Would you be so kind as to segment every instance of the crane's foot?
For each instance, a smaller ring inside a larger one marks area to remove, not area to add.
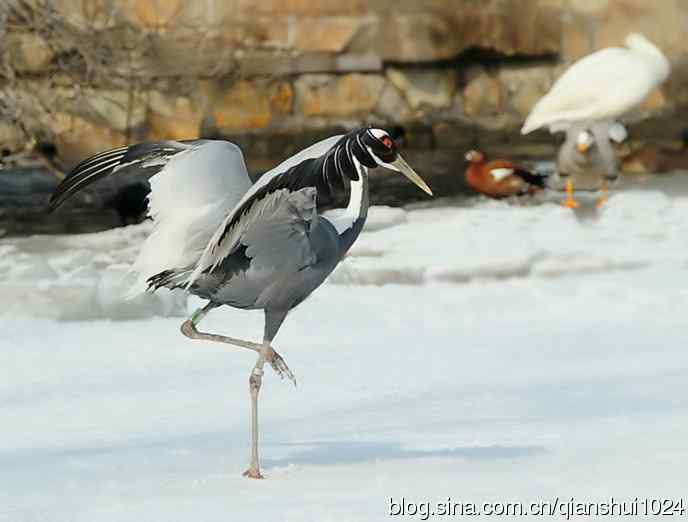
[[[198,335],[198,331],[195,326],[193,322],[188,318],[181,326],[181,331],[184,336],[194,339]]]
[[[281,357],[271,346],[267,356],[267,360],[277,375],[282,379],[286,377],[293,382],[294,386],[296,386],[296,379],[294,375],[282,357]]]
[[[241,475],[248,478],[257,479],[264,479],[264,477],[260,472],[258,469],[254,469],[252,466]]]

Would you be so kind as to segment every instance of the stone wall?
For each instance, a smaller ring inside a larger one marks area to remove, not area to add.
[[[552,154],[554,142],[545,132],[522,138],[517,132],[526,114],[568,63],[602,46],[621,45],[627,32],[642,31],[665,51],[675,65],[671,79],[632,116],[634,136],[658,142],[675,139],[683,125],[688,99],[686,77],[688,2],[681,0],[422,0],[203,0],[11,0],[5,10],[1,37],[0,109],[4,107],[5,119],[0,124],[0,146],[11,151],[21,147],[27,134],[56,145],[59,160],[67,167],[91,153],[133,141],[204,136],[229,136],[246,147],[251,165],[259,171],[322,135],[368,122],[405,128],[407,146],[438,176],[453,175],[466,147],[483,147],[493,152],[537,156]],[[436,150],[440,157],[428,159],[427,150]]]

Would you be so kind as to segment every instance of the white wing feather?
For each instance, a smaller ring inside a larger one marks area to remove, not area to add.
[[[150,178],[149,214],[154,220],[153,231],[144,243],[132,269],[137,275],[137,279],[129,292],[130,297],[146,290],[146,279],[165,270],[193,266],[198,260],[215,230],[251,186],[241,150],[234,144],[224,141],[211,141],[198,145],[194,145],[174,156],[161,171]]]
[[[239,208],[254,195],[257,191],[271,180],[283,172],[307,159],[319,157],[327,152],[341,139],[342,135],[337,135],[321,141],[301,151],[283,162],[260,177],[253,186],[249,189],[215,229],[214,233],[207,244],[186,284],[187,288],[207,269],[216,267],[220,262],[233,252],[237,245],[240,235],[238,231],[242,228],[233,225],[226,235],[225,230],[232,221]]]

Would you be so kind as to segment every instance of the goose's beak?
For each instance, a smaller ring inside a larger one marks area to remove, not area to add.
[[[399,154],[396,160],[388,164],[394,170],[398,171],[406,177],[427,194],[431,196],[433,195],[432,191],[426,183],[408,164]]]
[[[587,143],[583,142],[584,143],[578,143],[576,146],[577,150],[581,153],[584,153],[588,151],[590,147],[591,146]]]

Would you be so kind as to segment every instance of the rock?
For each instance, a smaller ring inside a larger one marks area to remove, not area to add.
[[[170,24],[175,24],[187,21],[188,16],[184,16],[187,12],[188,5],[182,0],[124,0],[121,7],[122,13],[127,20],[133,24],[145,30],[159,30]],[[187,4],[197,4],[195,2]]]
[[[217,104],[213,109],[213,115],[218,128],[224,130],[253,130],[263,128],[269,125],[272,119],[270,107],[270,93],[267,87],[258,85],[248,81],[242,80],[235,84],[219,99]]]
[[[110,128],[119,131],[123,131],[137,127],[143,124],[146,118],[146,108],[145,104],[139,95],[122,90],[88,90],[85,97],[87,107],[88,115],[94,119],[100,119]]]
[[[196,138],[200,135],[203,112],[189,98],[180,96],[169,96],[157,91],[152,91],[149,95],[149,107],[148,120],[149,130],[148,139],[153,140],[171,139],[175,140]]]
[[[455,71],[448,69],[419,69],[405,70],[390,68],[387,72],[387,79],[400,90],[412,109],[417,110],[423,107],[438,109],[450,107],[456,90],[456,76]]]
[[[385,60],[401,62],[423,62],[451,59],[470,48],[490,49],[506,55],[534,55],[560,52],[561,46],[561,2],[548,0],[524,2],[506,2],[499,0],[487,0],[480,2],[467,1],[461,2],[435,0],[429,5],[425,2],[413,2],[391,6],[387,12],[382,11],[379,42],[380,52]]]
[[[293,47],[299,50],[309,52],[314,51],[336,53],[343,51],[350,43],[358,31],[362,23],[362,17],[321,17],[316,20],[309,18],[298,18],[293,25],[294,36]]]
[[[578,0],[575,2],[571,3],[571,9],[575,12],[583,13],[587,15],[598,15],[603,12],[607,8],[609,4],[609,0]]]
[[[273,113],[282,114],[287,114],[292,112],[294,99],[294,91],[290,82],[285,81],[283,82],[279,82],[273,85],[270,90],[270,107]]]
[[[462,93],[463,97],[462,101],[463,105],[464,113],[469,116],[473,116],[495,114],[500,111],[502,103],[502,98],[501,85],[498,79],[487,73],[483,67],[472,67],[466,74],[466,83]]]
[[[535,104],[550,88],[552,83],[551,70],[548,66],[537,65],[517,68],[513,67],[503,67],[499,73],[499,79],[507,95],[508,100],[511,106],[520,117],[524,119],[528,115]]]
[[[9,122],[4,122],[0,121],[0,151],[18,152],[23,149],[27,141],[26,137],[19,128]]]
[[[320,74],[311,74],[303,75],[296,80],[295,84],[299,107],[304,116],[342,116],[365,115],[373,111],[380,97],[385,82],[381,76],[373,74],[363,74],[353,73],[339,76]]]
[[[259,3],[254,0],[235,0],[231,3],[237,12],[252,14],[285,15],[310,17],[321,16],[350,15],[360,14],[365,12],[370,9],[370,2],[367,0],[347,0],[345,3],[340,0],[319,0],[315,2],[311,0],[261,0]]]
[[[60,17],[79,30],[90,32],[111,28],[115,26],[119,20],[118,5],[110,0],[51,0],[50,5]]]
[[[439,149],[455,151],[459,157],[472,148],[476,148],[477,140],[477,128],[454,122],[438,122],[433,125],[434,142]],[[460,163],[463,164],[463,158]]]
[[[575,13],[569,13],[564,19],[562,26],[562,56],[567,66],[594,51],[594,36],[589,17]]]
[[[10,66],[20,73],[43,73],[54,58],[54,52],[45,40],[39,35],[32,33],[16,33],[8,35],[5,45],[5,53]]]
[[[122,133],[96,124],[74,115],[58,111],[50,116],[49,124],[59,156],[67,165],[73,166],[86,157],[101,151],[118,147],[126,144],[126,138]]]
[[[380,51],[384,59],[397,62],[425,62],[453,58],[466,48],[455,36],[455,29],[450,19],[435,13],[423,12],[408,14],[394,10],[381,24],[380,44]]]
[[[412,112],[408,104],[398,89],[390,83],[386,83],[383,89],[375,113],[392,122],[403,122],[412,118]]]
[[[595,43],[597,48],[622,45],[627,34],[631,32],[641,32],[668,55],[685,53],[685,33],[684,20],[688,13],[688,5],[684,2],[646,2],[642,0],[617,0],[609,2],[602,15],[598,17],[597,38]]]

